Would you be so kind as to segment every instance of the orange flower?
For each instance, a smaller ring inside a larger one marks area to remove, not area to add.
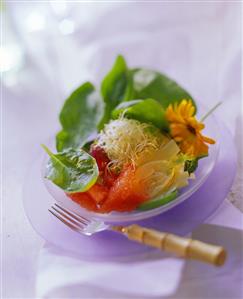
[[[168,107],[166,111],[166,117],[169,123],[170,127],[170,134],[179,145],[181,149],[181,151],[191,157],[199,157],[203,156],[208,155],[208,144],[213,144],[216,142],[212,139],[202,135],[201,132],[204,129],[205,125],[197,120],[194,115],[195,111],[195,107],[193,105],[191,100],[182,100],[179,104],[177,103],[173,105],[171,103]]]

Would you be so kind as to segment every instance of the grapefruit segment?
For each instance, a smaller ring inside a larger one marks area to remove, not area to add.
[[[101,207],[101,212],[106,213],[113,211],[117,211],[121,212],[134,210],[135,208],[148,199],[144,189],[135,178],[135,169],[131,166],[127,166],[121,173],[113,185],[110,190],[107,198],[104,203]]]
[[[109,190],[108,188],[99,184],[95,184],[87,191],[88,195],[99,205],[102,204],[107,197]]]
[[[70,193],[66,195],[82,207],[88,210],[96,212],[98,211],[98,208],[96,202],[89,196],[87,192],[80,192],[76,193]]]

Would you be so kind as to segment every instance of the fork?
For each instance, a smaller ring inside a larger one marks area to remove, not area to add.
[[[166,252],[175,254],[175,255],[189,259],[193,259],[212,264],[216,266],[222,266],[225,262],[227,254],[225,249],[223,247],[206,243],[188,238],[181,237],[170,233],[162,232],[147,228],[134,224],[128,226],[112,225],[105,224],[104,222],[91,219],[89,219],[74,212],[55,203],[48,211],[63,223],[71,229],[81,234],[89,236],[93,235],[94,233],[106,230],[110,230],[121,233],[131,240],[147,245],[151,246]]]

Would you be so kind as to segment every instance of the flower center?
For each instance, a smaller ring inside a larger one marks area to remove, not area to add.
[[[190,132],[194,135],[196,135],[196,131],[195,128],[189,125],[187,125],[187,128],[189,131]]]

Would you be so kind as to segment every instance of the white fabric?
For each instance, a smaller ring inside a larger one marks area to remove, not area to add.
[[[223,86],[229,79],[231,84],[236,85],[232,78],[233,73],[232,67],[237,72],[237,59],[239,59],[239,44],[231,43],[230,34],[235,33],[236,29],[228,25],[232,17],[238,13],[225,5],[220,6],[198,4],[189,9],[187,4],[166,5],[160,6],[146,5],[147,9],[141,7],[137,7],[140,17],[133,21],[134,7],[127,8],[121,7],[117,20],[113,20],[119,28],[120,35],[115,26],[109,27],[109,40],[107,36],[107,22],[102,19],[97,20],[98,28],[93,26],[92,30],[102,33],[96,36],[100,44],[94,53],[93,69],[97,68],[103,71],[108,61],[112,61],[117,50],[128,55],[129,62],[134,65],[141,64],[157,67],[162,64],[169,74],[174,75],[183,83],[191,87],[193,94],[211,105],[218,100],[229,100],[224,105],[232,107],[230,117],[235,113],[238,105],[232,105],[232,101],[239,103],[233,88]],[[77,260],[68,256],[60,256],[60,251],[45,247],[42,252],[40,260],[41,268],[38,278],[37,293],[46,298],[60,297],[97,298],[146,298],[157,297],[190,298],[227,298],[241,295],[241,274],[242,260],[240,252],[240,241],[230,243],[229,251],[231,255],[227,264],[222,270],[192,262],[172,258],[160,259],[144,259],[143,261],[126,263],[93,263]],[[227,227],[242,228],[242,214],[226,201],[209,221]],[[222,228],[206,226],[192,236],[216,241],[214,236],[222,232]],[[226,228],[224,237],[222,234],[218,244],[228,243],[227,238],[232,239],[232,234],[238,234]],[[124,28],[133,23],[135,30],[129,30],[129,35]],[[225,111],[224,118],[228,118],[226,106],[217,112]],[[121,24],[121,16],[126,13],[126,22]],[[214,88],[216,84],[222,84],[218,90]],[[105,12],[107,18],[114,12]],[[219,29],[222,24],[226,31]],[[171,21],[171,13],[176,21]],[[235,278],[230,280],[228,273]],[[230,281],[226,286],[220,285]],[[147,39],[147,46],[143,43]],[[220,59],[215,56],[220,54]]]
[[[98,82],[110,67],[116,55],[121,52],[127,58],[129,66],[144,66],[159,69],[174,78],[189,90],[195,98],[211,107],[220,100],[225,102],[215,113],[227,123],[235,139],[239,155],[243,155],[241,144],[242,139],[240,74],[241,64],[240,26],[241,18],[241,3],[228,1],[216,2],[201,1],[187,2],[163,2],[70,3],[66,12],[54,16],[49,4],[43,3],[11,5],[10,10],[20,34],[20,43],[25,49],[25,65],[16,78],[13,74],[7,74],[4,78],[3,94],[5,99],[4,138],[7,144],[4,148],[5,192],[4,219],[6,226],[4,233],[4,266],[7,270],[4,279],[4,298],[137,298],[240,298],[242,294],[241,285],[242,255],[241,232],[234,228],[242,228],[242,215],[237,209],[226,201],[207,222],[219,226],[203,225],[194,233],[192,237],[213,242],[224,245],[229,250],[229,260],[225,267],[218,269],[195,262],[190,262],[170,257],[161,259],[157,256],[144,257],[144,260],[119,263],[92,263],[79,260],[58,249],[46,244],[39,255],[36,279],[36,292],[34,292],[35,263],[40,241],[26,223],[19,199],[25,171],[30,163],[33,151],[53,132],[57,129],[56,117],[64,99],[72,89],[85,80]],[[239,158],[239,169],[237,183],[227,198],[242,209],[242,158]],[[75,31],[73,35],[62,36],[58,30],[58,22],[65,19],[74,20]],[[27,27],[28,16],[34,13],[44,16],[43,28]]]
[[[242,232],[237,230],[222,228],[218,226],[202,225],[200,229],[193,233],[192,237],[200,239],[207,242],[215,242],[226,247],[229,253],[229,257],[226,264],[222,269],[192,261],[185,261],[181,259],[169,258],[159,258],[159,255],[145,258],[141,261],[136,262],[132,261],[128,262],[92,263],[78,260],[62,253],[57,249],[47,246],[42,249],[40,259],[38,280],[37,287],[37,294],[42,298],[90,298],[94,299],[111,298],[148,298],[242,298],[242,272],[243,268],[242,253]]]
[[[243,215],[234,207],[229,203],[225,202],[210,222],[210,224],[203,225],[192,234],[192,238],[197,238],[206,242],[210,242],[224,246],[230,254],[226,264],[222,269],[192,261],[186,261],[182,259],[162,256],[159,251],[140,258],[136,261],[129,259],[123,261],[111,262],[89,262],[83,261],[71,256],[67,253],[47,244],[42,249],[39,260],[39,273],[37,283],[37,294],[42,298],[100,298],[150,298],[154,297],[173,298],[195,298],[195,293],[200,298],[236,298],[241,295],[242,289],[242,274],[243,269],[242,248],[243,235],[242,231],[243,227]],[[223,285],[219,288],[218,284],[228,281],[227,285]],[[213,224],[224,223],[222,227]],[[223,215],[223,222],[221,218]]]

